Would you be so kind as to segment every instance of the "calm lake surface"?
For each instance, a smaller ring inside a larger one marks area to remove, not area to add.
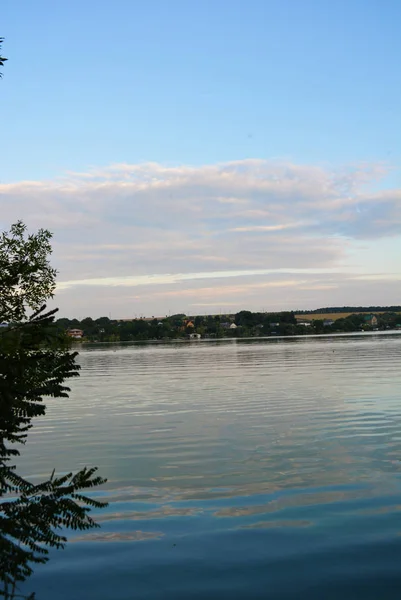
[[[47,477],[55,466],[57,473],[94,464],[109,481],[97,495],[109,499],[110,507],[96,513],[102,528],[85,534],[72,532],[67,550],[54,553],[46,566],[39,567],[27,586],[40,600],[221,599],[324,599],[400,599],[401,590],[401,335],[375,335],[336,337],[148,344],[87,346],[80,351],[81,377],[73,382],[70,400],[48,400],[48,416],[36,422],[19,464],[30,477]]]

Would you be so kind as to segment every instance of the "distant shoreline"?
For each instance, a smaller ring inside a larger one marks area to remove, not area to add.
[[[57,327],[65,331],[67,336],[82,343],[95,342],[126,342],[157,341],[161,342],[180,339],[203,340],[208,339],[272,337],[276,338],[331,334],[401,330],[401,313],[388,310],[381,313],[366,312],[352,313],[345,312],[348,306],[333,312],[322,314],[307,313],[302,317],[290,311],[275,313],[253,313],[249,311],[241,311],[233,315],[212,315],[191,317],[183,314],[172,315],[163,319],[138,319],[119,321],[104,317],[94,320],[88,316],[81,321],[63,318],[56,321]]]
[[[180,344],[184,343],[189,345],[196,345],[196,343],[209,342],[237,342],[253,340],[268,340],[273,341],[279,339],[292,339],[346,337],[358,337],[394,335],[401,335],[401,330],[390,330],[386,331],[363,331],[330,333],[294,335],[257,336],[243,337],[203,338],[195,340],[191,340],[182,338],[159,340],[147,339],[149,340],[105,341],[90,341],[83,340],[76,345],[105,345],[150,344]]]

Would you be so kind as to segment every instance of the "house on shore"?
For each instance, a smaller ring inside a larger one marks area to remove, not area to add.
[[[185,319],[184,321],[183,319],[183,324],[180,328],[180,331],[184,331],[188,329],[194,329],[195,327],[194,323],[189,319]]]
[[[232,330],[237,329],[237,325],[233,322],[224,322],[220,324],[223,329],[230,329]]]
[[[373,327],[376,327],[378,322],[377,318],[375,315],[371,314],[368,314],[364,316],[364,323]]]
[[[83,330],[79,329],[70,329],[66,332],[68,336],[74,339],[81,339],[83,336]]]

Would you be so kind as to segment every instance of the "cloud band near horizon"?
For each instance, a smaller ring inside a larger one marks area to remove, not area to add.
[[[59,272],[57,300],[63,311],[107,314],[112,309],[127,315],[133,312],[166,313],[166,303],[177,309],[199,290],[198,307],[224,303],[252,309],[262,304],[276,308],[281,304],[293,303],[295,307],[333,304],[333,296],[342,304],[378,303],[365,297],[367,293],[376,298],[382,297],[381,304],[400,303],[401,209],[401,189],[389,187],[385,178],[391,169],[383,165],[356,165],[338,169],[254,159],[206,166],[165,166],[157,164],[115,165],[82,173],[68,173],[58,180],[12,182],[0,185],[3,229],[22,217],[30,229],[45,227],[54,232],[54,263]],[[288,274],[295,283],[288,285]]]

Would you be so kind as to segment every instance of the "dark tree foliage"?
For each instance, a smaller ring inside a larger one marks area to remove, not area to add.
[[[30,577],[34,564],[47,562],[49,548],[63,548],[66,542],[65,529],[83,530],[98,526],[89,515],[91,508],[106,505],[82,494],[82,490],[102,484],[105,480],[96,475],[96,468],[85,468],[77,473],[57,477],[53,474],[44,482],[35,484],[20,476],[11,461],[19,454],[18,444],[24,444],[34,417],[45,415],[46,407],[43,403],[44,397],[67,398],[70,390],[63,382],[78,375],[79,366],[75,363],[76,353],[70,352],[66,334],[54,325],[55,310],[47,311],[44,302],[53,295],[56,275],[49,262],[51,233],[41,229],[37,234],[27,236],[25,225],[20,221],[0,237],[0,323],[4,325],[0,329],[0,581],[2,585],[0,595],[8,600],[17,597],[17,585]]]
[[[7,58],[6,58],[2,56],[1,55],[2,44],[4,40],[4,38],[0,37],[0,67],[3,67],[5,62],[7,61]],[[2,77],[2,73],[0,70],[0,78]]]

